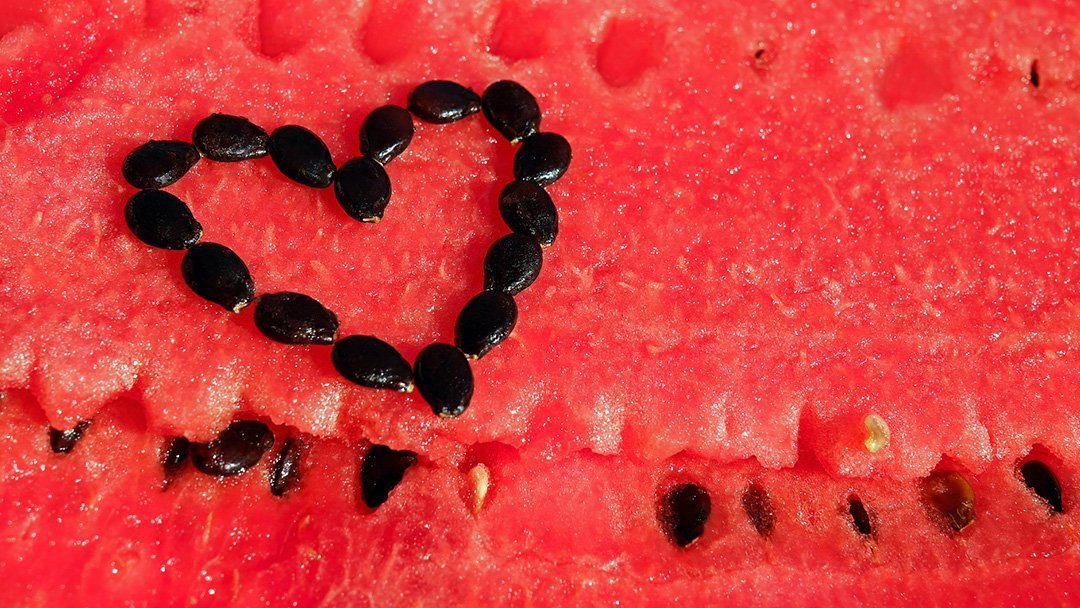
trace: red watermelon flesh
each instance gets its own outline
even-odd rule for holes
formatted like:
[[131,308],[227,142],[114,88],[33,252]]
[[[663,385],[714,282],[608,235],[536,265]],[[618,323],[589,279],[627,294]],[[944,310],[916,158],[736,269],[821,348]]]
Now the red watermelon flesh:
[[[8,194],[0,242],[0,366],[7,459],[0,508],[11,522],[0,561],[18,605],[66,593],[155,603],[146,596],[253,604],[283,596],[299,604],[534,602],[745,598],[779,603],[939,599],[965,602],[972,590],[993,589],[1002,605],[1037,597],[1065,602],[1078,588],[1071,505],[1078,457],[1074,285],[1077,212],[1074,12],[1054,3],[827,7],[672,3],[494,4],[170,2],[28,6],[1,19],[0,190]],[[419,398],[349,386],[333,371],[326,348],[269,344],[245,314],[231,315],[192,296],[179,276],[179,254],[151,250],[129,235],[120,212],[131,191],[119,174],[123,156],[147,139],[188,138],[195,122],[215,111],[242,114],[269,129],[295,122],[323,136],[339,164],[358,153],[356,131],[366,113],[432,78],[450,78],[477,89],[510,77],[538,95],[546,129],[564,134],[575,148],[571,171],[549,189],[561,211],[561,231],[537,283],[517,297],[522,317],[511,339],[475,365],[477,393],[465,416],[439,421]],[[310,191],[282,178],[267,158],[231,166],[204,161],[170,190],[190,203],[210,240],[227,243],[249,263],[260,291],[295,290],[315,296],[338,313],[345,333],[375,333],[412,358],[427,342],[450,339],[456,312],[481,286],[483,252],[503,232],[494,197],[511,175],[512,149],[479,117],[446,126],[421,125],[410,149],[389,165],[395,199],[377,228],[350,221],[327,191]],[[265,469],[226,482],[190,474],[162,493],[159,455],[164,435],[210,438],[236,416],[263,418],[280,431],[317,437],[302,487],[283,501],[268,495]],[[356,456],[368,441],[418,451],[422,460],[379,511],[367,513],[356,501]],[[977,521],[955,538],[932,524],[919,498],[918,479],[939,467],[962,469],[975,486]],[[681,551],[666,539],[655,518],[658,495],[677,480],[701,482],[713,494],[713,513],[703,539]],[[1020,482],[1015,464],[1035,448],[1062,481],[1066,513],[1056,516]],[[742,514],[738,497],[751,479],[769,490],[778,514],[774,534],[761,540]],[[45,423],[64,429],[93,416],[96,422],[72,455],[48,454]],[[479,515],[468,509],[468,469],[486,457],[496,485]],[[878,539],[860,539],[841,510],[853,491],[877,514]],[[891,441],[876,454],[865,450],[863,419],[872,412],[887,420]]]

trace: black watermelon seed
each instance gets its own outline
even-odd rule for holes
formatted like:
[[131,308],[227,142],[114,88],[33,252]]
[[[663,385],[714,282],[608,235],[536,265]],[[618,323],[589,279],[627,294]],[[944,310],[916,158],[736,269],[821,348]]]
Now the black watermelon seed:
[[401,481],[406,470],[417,462],[417,453],[406,450],[395,450],[383,445],[372,445],[362,459],[360,476],[362,501],[370,508],[374,509],[386,502],[390,493]]
[[467,409],[473,393],[474,381],[470,365],[465,355],[457,347],[443,343],[434,343],[422,349],[417,356],[413,366],[414,382],[422,397],[428,402],[435,414],[441,417],[457,417]]
[[180,436],[172,439],[168,444],[163,457],[163,467],[167,478],[173,477],[183,469],[187,462],[192,444],[187,438]]
[[130,197],[124,211],[128,227],[137,238],[150,246],[171,250],[182,250],[190,248],[201,238],[203,230],[199,222],[195,219],[186,203],[168,192],[157,190],[141,190]]
[[471,298],[462,309],[457,319],[455,330],[455,343],[459,349],[471,358],[479,359],[509,336],[517,322],[517,308],[513,297],[502,291],[484,291]]
[[873,535],[873,528],[869,514],[861,500],[858,497],[852,496],[848,498],[848,512],[851,518],[852,526],[861,534],[865,536],[869,536]]
[[317,188],[325,188],[330,186],[334,180],[335,166],[327,146],[319,137],[309,130],[296,125],[285,125],[273,131],[269,139],[269,154],[277,167],[286,177],[304,185]]
[[391,181],[382,165],[367,157],[358,157],[349,160],[338,169],[335,180],[334,191],[338,202],[349,216],[359,221],[377,223],[382,217],[391,197]]
[[372,336],[354,335],[343,338],[334,344],[331,354],[332,362],[335,368],[343,377],[352,382],[365,387],[395,390],[402,392],[410,392],[413,388],[413,383],[411,366],[394,347]]
[[1061,487],[1057,478],[1047,465],[1037,460],[1029,460],[1020,467],[1020,471],[1026,486],[1032,490],[1049,504],[1053,511],[1060,513],[1064,513]]
[[525,139],[515,154],[513,172],[515,179],[534,182],[542,186],[552,184],[565,173],[571,161],[572,153],[570,145],[564,137],[555,133],[537,133]]
[[304,294],[289,292],[262,294],[256,302],[254,312],[254,321],[259,330],[270,339],[287,344],[332,344],[336,336],[339,324],[335,314],[313,298]]
[[551,198],[541,186],[533,182],[516,180],[506,185],[499,194],[499,208],[501,216],[509,228],[514,232],[532,235],[544,246],[551,245],[558,233],[558,212]]
[[197,163],[200,158],[199,150],[191,143],[169,140],[152,140],[130,152],[122,163],[122,173],[127,182],[138,189],[154,189],[163,188],[174,183],[186,174],[189,169]]
[[54,453],[66,453],[71,452],[90,424],[90,420],[86,420],[80,422],[72,428],[67,430],[60,430],[50,427],[50,444],[51,448]]
[[660,522],[669,538],[679,547],[686,547],[703,535],[706,523],[711,513],[711,500],[707,489],[695,484],[683,484],[672,489],[663,497],[660,508]]
[[484,289],[503,291],[510,295],[516,295],[531,285],[540,274],[543,257],[541,244],[532,235],[511,233],[499,238],[489,249],[484,260]]
[[361,154],[384,165],[405,150],[411,141],[415,131],[410,113],[404,108],[394,105],[387,105],[375,109],[364,119],[359,132]]
[[220,244],[209,242],[202,242],[191,247],[184,256],[181,263],[181,272],[186,283],[196,294],[233,312],[237,312],[252,302],[255,291],[254,282],[246,265],[232,250]]
[[306,445],[298,439],[290,437],[284,441],[274,463],[270,481],[271,493],[276,496],[282,496],[299,485],[301,474],[301,467],[306,451]]
[[436,80],[421,84],[410,93],[407,100],[407,109],[419,119],[429,123],[442,124],[453,122],[479,112],[481,108],[481,97],[472,90],[452,81]]
[[265,130],[242,117],[215,113],[199,122],[195,127],[192,135],[194,144],[204,157],[217,161],[232,162],[262,157],[268,155],[269,137]]
[[743,494],[742,499],[743,507],[750,521],[760,536],[764,538],[771,536],[775,525],[775,511],[771,500],[766,490],[756,484],[751,484]]
[[204,443],[194,443],[191,448],[191,460],[197,469],[206,474],[223,477],[236,475],[257,464],[265,453],[274,445],[274,434],[264,423],[257,421],[235,421],[212,441]]
[[491,84],[484,92],[481,99],[483,113],[492,126],[511,142],[516,142],[528,137],[537,132],[541,119],[540,109],[534,96],[520,84],[512,81],[503,80]]
[[959,472],[950,470],[941,470],[933,473],[923,480],[922,493],[924,501],[933,518],[953,533],[959,532],[975,521],[974,494],[971,485]]

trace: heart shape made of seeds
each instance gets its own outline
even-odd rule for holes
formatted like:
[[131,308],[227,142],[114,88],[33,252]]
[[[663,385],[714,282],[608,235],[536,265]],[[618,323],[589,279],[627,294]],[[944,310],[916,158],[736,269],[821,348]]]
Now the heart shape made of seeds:
[[[124,212],[128,227],[140,241],[157,248],[186,251],[180,265],[183,279],[195,294],[236,313],[254,302],[254,323],[265,336],[280,343],[332,345],[331,358],[336,371],[348,381],[367,387],[408,392],[415,386],[437,415],[455,418],[467,409],[475,387],[469,359],[479,359],[510,335],[518,319],[514,296],[532,284],[542,267],[542,248],[552,243],[558,232],[557,209],[544,187],[561,178],[571,161],[571,145],[559,134],[538,132],[541,114],[535,97],[517,82],[502,80],[489,85],[482,95],[451,81],[429,81],[418,86],[408,95],[407,106],[385,105],[370,112],[359,129],[361,155],[336,166],[325,143],[308,128],[285,124],[270,133],[240,116],[214,114],[200,121],[193,130],[192,141],[149,141],[128,154],[121,168],[125,179],[139,190],[128,199]],[[510,144],[520,144],[514,156],[513,180],[499,192],[499,213],[511,231],[491,245],[484,260],[484,290],[466,302],[455,323],[455,345],[437,342],[424,346],[411,366],[393,346],[371,335],[351,335],[339,339],[337,316],[311,296],[290,292],[256,294],[255,282],[242,259],[225,245],[201,240],[203,229],[185,202],[162,189],[181,179],[200,159],[234,163],[268,155],[285,177],[311,188],[333,188],[336,199],[349,216],[361,222],[378,223],[391,198],[392,186],[384,166],[408,148],[415,132],[413,117],[435,125],[454,122],[480,112]]]

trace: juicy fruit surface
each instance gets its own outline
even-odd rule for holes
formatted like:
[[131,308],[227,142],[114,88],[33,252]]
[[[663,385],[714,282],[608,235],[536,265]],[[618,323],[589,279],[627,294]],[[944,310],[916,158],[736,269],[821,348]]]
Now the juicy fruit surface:
[[[671,2],[658,5],[485,3],[461,7],[422,3],[320,3],[321,10],[272,2],[43,3],[0,16],[0,145],[0,190],[8,195],[0,236],[0,357],[6,460],[0,510],[10,515],[0,568],[13,580],[42,582],[17,590],[19,599],[113,581],[113,598],[130,598],[153,588],[174,599],[191,589],[253,605],[276,590],[357,605],[370,591],[343,584],[360,572],[394,589],[457,601],[557,602],[566,599],[717,597],[719,588],[778,602],[800,591],[808,604],[833,592],[813,580],[775,585],[797,570],[829,569],[859,597],[878,600],[903,589],[914,599],[992,579],[1009,598],[1063,598],[1077,587],[1071,513],[1053,517],[1016,478],[1013,465],[1036,445],[1054,457],[1067,506],[1074,499],[1080,372],[1077,327],[1078,142],[1076,15],[1055,3],[822,7]],[[476,365],[472,406],[457,420],[435,418],[419,395],[354,387],[334,372],[328,348],[278,345],[260,335],[248,311],[235,316],[192,295],[179,275],[180,254],[150,249],[128,234],[121,211],[131,192],[119,169],[125,154],[150,139],[188,139],[196,122],[215,112],[243,115],[267,130],[299,123],[326,141],[337,165],[358,154],[357,130],[370,109],[404,100],[417,83],[446,77],[481,91],[492,81],[513,78],[538,96],[545,130],[565,135],[575,151],[570,171],[549,189],[560,211],[560,233],[536,282],[516,298],[520,317],[512,335]],[[311,191],[284,178],[268,157],[230,165],[203,160],[168,190],[187,202],[210,240],[234,248],[250,267],[259,292],[296,291],[316,297],[339,316],[342,334],[376,334],[412,360],[426,343],[451,340],[456,313],[482,286],[485,248],[505,232],[495,199],[512,174],[513,148],[476,115],[449,126],[420,124],[408,150],[387,167],[395,195],[377,227],[352,221],[327,190]],[[224,482],[190,475],[164,494],[159,488],[161,436],[208,440],[240,413],[318,437],[305,483],[284,501],[266,491],[265,470]],[[958,542],[931,527],[914,481],[939,466],[942,457],[974,478],[977,518]],[[380,510],[363,513],[354,497],[357,441],[416,451],[422,460]],[[683,552],[666,540],[655,521],[655,502],[669,474],[714,492],[706,534]],[[486,507],[474,516],[458,494],[478,445],[510,455]],[[95,423],[66,461],[47,452],[45,424],[67,429],[104,408],[126,407],[131,432]],[[766,485],[776,507],[775,530],[766,542],[747,524],[738,499],[751,477]],[[853,489],[878,514],[882,531],[872,550],[849,529],[839,510]],[[889,423],[890,443],[873,455],[865,449],[863,419],[873,412]],[[937,567],[929,582],[908,580],[908,569]],[[50,569],[50,541],[72,570]],[[445,574],[485,585],[438,586]],[[203,572],[218,552],[232,568]],[[121,511],[94,507],[103,496],[127,506]],[[468,564],[447,561],[461,546],[470,548]],[[190,512],[178,509],[188,498],[212,501]],[[352,549],[356,563],[321,559]],[[97,532],[115,524],[127,533],[106,538]]]

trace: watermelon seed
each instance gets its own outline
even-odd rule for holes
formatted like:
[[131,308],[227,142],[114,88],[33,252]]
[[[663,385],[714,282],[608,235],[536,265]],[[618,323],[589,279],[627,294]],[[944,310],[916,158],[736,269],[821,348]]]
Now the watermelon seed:
[[419,352],[413,365],[414,381],[421,395],[436,414],[443,418],[460,416],[469,405],[474,389],[474,380],[469,362],[465,355],[456,347],[446,343],[434,343],[427,346]]
[[335,343],[331,352],[332,363],[337,371],[346,379],[356,384],[372,388],[395,390],[401,392],[411,392],[414,386],[411,366],[393,346],[372,336],[354,335],[343,338]]
[[848,512],[851,518],[851,521],[855,529],[861,534],[865,536],[869,536],[873,535],[873,530],[870,516],[861,500],[857,496],[853,495],[848,498]]
[[167,187],[177,181],[186,174],[188,170],[196,164],[200,158],[199,152],[195,146],[186,142],[170,140],[162,141],[152,140],[130,152],[122,163],[122,172],[125,179],[133,186],[140,189],[155,189]]
[[517,321],[517,308],[513,297],[502,291],[483,291],[469,300],[459,314],[455,328],[455,343],[460,350],[473,359],[481,358],[510,335]]
[[270,134],[268,148],[269,154],[274,163],[287,178],[307,186],[318,188],[328,188],[334,180],[335,166],[328,148],[320,138],[308,129],[295,125],[287,125],[278,128]]
[[360,150],[362,155],[384,165],[405,150],[411,141],[415,132],[412,117],[406,109],[395,105],[387,105],[372,110],[364,120],[359,130]]
[[772,534],[775,524],[775,511],[770,497],[765,489],[755,483],[751,483],[742,496],[742,505],[750,521],[760,536],[767,538]]
[[489,490],[491,485],[490,472],[487,466],[482,463],[478,463],[469,470],[467,474],[470,509],[474,515],[478,515],[483,508]]
[[392,195],[392,189],[390,179],[382,165],[368,157],[358,157],[349,160],[338,169],[334,185],[335,198],[350,217],[362,222],[377,223],[382,217]]
[[71,452],[90,424],[89,420],[79,422],[72,429],[60,430],[54,428],[50,428],[50,442],[51,448],[54,453],[67,453]]
[[453,122],[479,112],[481,108],[481,97],[472,90],[454,82],[442,80],[436,80],[424,83],[416,87],[409,95],[407,101],[407,109],[418,118],[428,123],[441,124]]
[[306,445],[301,441],[290,436],[283,443],[273,465],[270,482],[271,493],[276,496],[282,496],[299,485],[301,473],[301,465],[306,452]]
[[256,302],[253,316],[255,324],[264,335],[272,340],[287,344],[332,344],[336,336],[339,324],[336,315],[313,298],[304,294],[289,292],[279,292],[261,295]]
[[500,215],[508,227],[514,232],[533,236],[544,246],[551,245],[558,233],[558,215],[557,210],[551,198],[541,186],[532,182],[516,180],[508,184],[501,190],[498,200]]
[[703,535],[706,523],[711,513],[711,500],[707,489],[695,484],[682,484],[668,491],[662,499],[659,511],[659,519],[662,527],[672,542],[681,547],[687,547]]
[[1032,86],[1038,88],[1040,84],[1040,78],[1038,66],[1038,60],[1033,60],[1030,67],[1029,76],[1029,80]]
[[959,472],[950,470],[940,470],[933,473],[923,480],[922,489],[923,499],[933,518],[945,527],[955,533],[961,531],[973,522],[976,515],[974,507],[974,493],[971,485]]
[[1029,460],[1020,467],[1020,471],[1026,486],[1032,490],[1040,497],[1048,503],[1053,511],[1060,513],[1064,513],[1061,487],[1057,478],[1048,466],[1039,460]]
[[401,482],[406,470],[417,462],[417,453],[407,450],[395,450],[383,445],[372,445],[362,459],[360,476],[362,501],[370,508],[375,509],[387,501],[390,492]]
[[565,173],[571,161],[572,153],[570,145],[564,137],[555,133],[537,133],[526,138],[517,151],[514,158],[513,173],[516,180],[529,181],[545,186],[555,182]]
[[483,113],[491,125],[507,139],[515,143],[534,134],[538,130],[541,119],[540,109],[534,96],[521,85],[513,81],[503,80],[489,85],[481,97],[481,105]]
[[484,261],[484,289],[502,291],[512,296],[516,295],[532,284],[539,275],[542,267],[542,246],[532,235],[511,233],[500,238],[489,248]]
[[192,134],[193,143],[203,156],[212,160],[226,162],[233,162],[262,157],[268,155],[269,137],[265,130],[242,117],[215,113],[199,122],[195,127]]
[[168,444],[163,457],[163,466],[167,479],[171,479],[181,472],[187,462],[191,448],[191,443],[187,438],[180,436],[172,439]]
[[140,190],[129,198],[124,210],[126,223],[131,231],[139,240],[153,247],[170,250],[185,250],[196,244],[202,235],[203,229],[200,223],[195,219],[186,203],[168,192],[157,190]]
[[867,435],[864,441],[865,448],[871,453],[876,453],[888,444],[890,437],[890,433],[889,428],[886,422],[880,415],[872,413],[866,416],[863,421],[867,432]]
[[199,296],[236,313],[247,305],[253,300],[255,289],[254,282],[244,262],[230,249],[220,244],[209,242],[202,242],[191,247],[185,254],[181,262],[181,273],[188,286]]
[[258,463],[267,450],[273,446],[274,436],[266,424],[258,421],[242,420],[234,422],[210,442],[193,444],[191,448],[191,460],[197,469],[206,474],[223,477],[237,475]]

